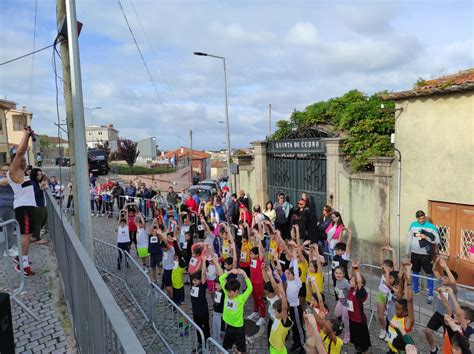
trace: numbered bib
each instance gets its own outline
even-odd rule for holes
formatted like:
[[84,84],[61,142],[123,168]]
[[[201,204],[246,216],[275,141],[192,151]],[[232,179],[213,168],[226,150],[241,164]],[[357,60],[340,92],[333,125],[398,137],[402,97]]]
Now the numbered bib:
[[237,231],[237,235],[242,236],[243,233],[241,229],[238,229]]
[[257,260],[251,260],[251,268],[255,268],[253,269],[257,268]]
[[193,286],[190,291],[191,298],[192,297],[198,297],[199,295],[199,287],[197,287]]
[[196,266],[198,262],[197,258],[193,257],[190,259],[190,265],[192,266]]
[[[442,292],[442,293],[446,299],[447,301],[449,298],[449,293],[447,292]],[[438,298],[442,299],[441,298],[441,297],[439,293],[438,294]]]
[[332,269],[334,269],[339,266],[340,262],[338,261],[332,261]]
[[316,282],[316,278],[313,276],[307,276],[307,282],[310,283],[311,281]]
[[199,231],[203,231],[204,229],[204,227],[201,223],[200,226],[199,224],[197,228],[198,230]]
[[158,243],[158,237],[154,236],[150,238],[150,243]]
[[339,299],[344,298],[346,297],[344,293],[343,289],[341,289],[335,288],[335,290]]
[[391,326],[389,326],[389,329],[387,333],[386,341],[392,344],[393,344],[393,342],[397,336],[397,333],[395,329]]
[[183,243],[182,241],[183,247],[183,248],[187,248],[188,241],[184,241]]
[[222,251],[223,254],[228,254],[226,255],[230,254],[230,249],[228,247],[224,247]]
[[179,262],[178,261],[174,261],[174,264],[173,269],[177,269],[179,265]]
[[348,311],[353,312],[354,312],[353,301],[349,300],[345,301],[347,302],[347,306],[346,306],[348,310]]
[[234,311],[236,311],[238,307],[238,305],[237,301],[227,298],[226,304],[225,305],[227,310]]
[[244,262],[247,260],[247,253],[242,251],[241,250],[240,256],[240,260]]
[[221,292],[216,292],[214,297],[214,301],[215,303],[219,303],[221,302],[222,294]]
[[183,233],[184,231],[184,233],[189,231],[190,230],[190,226],[182,226],[181,229]]

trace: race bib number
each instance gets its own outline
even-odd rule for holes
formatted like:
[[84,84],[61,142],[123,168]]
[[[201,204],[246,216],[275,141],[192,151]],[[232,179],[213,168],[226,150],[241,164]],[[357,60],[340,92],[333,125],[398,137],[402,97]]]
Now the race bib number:
[[199,287],[197,287],[193,286],[191,289],[190,293],[191,297],[198,297],[199,295]]
[[230,254],[230,249],[228,247],[224,247],[222,251],[223,254],[228,254],[226,255]]
[[214,297],[214,301],[215,303],[219,303],[221,302],[222,294],[221,292],[216,292]]
[[154,236],[150,238],[150,243],[158,243],[158,237]]
[[281,320],[274,320],[272,324],[271,330],[274,331],[276,331],[279,325],[280,321]]
[[237,301],[233,300],[228,298],[225,305],[227,310],[234,311],[236,311],[238,307],[238,305]]
[[199,231],[203,231],[204,229],[204,227],[201,223],[200,226],[199,224],[197,228],[198,230]]
[[353,312],[354,312],[354,310],[353,301],[349,300],[347,300],[347,306],[346,306],[348,310],[348,311]]
[[334,269],[339,266],[340,262],[338,261],[332,261],[332,269]]
[[187,248],[188,241],[185,241],[182,243],[183,247],[183,248]]
[[237,235],[242,236],[243,233],[241,229],[238,229],[237,231]]
[[193,257],[190,259],[190,265],[192,266],[196,266],[198,262],[197,258]]
[[173,269],[177,269],[179,265],[179,262],[178,261],[174,261],[174,264]]
[[335,288],[335,290],[337,294],[338,298],[345,298],[345,295],[343,289],[341,289]]
[[272,256],[275,256],[275,249],[274,248],[270,248],[269,251]]
[[309,283],[314,282],[314,283],[316,282],[316,278],[313,276],[308,276],[307,278],[307,282]]
[[257,268],[257,261],[256,260],[252,260],[251,263],[251,268],[255,268],[253,269]]
[[182,226],[181,229],[183,233],[188,232],[190,230],[190,226],[189,226],[185,225],[187,226]]
[[244,262],[247,260],[247,253],[242,251],[240,254],[240,260]]
[[[442,293],[446,299],[447,301],[449,298],[449,293],[447,292],[442,292]],[[439,293],[438,292],[438,296],[441,300],[441,297]]]
[[391,326],[389,326],[389,330],[387,334],[386,341],[393,344],[393,342],[397,336],[397,333],[395,329]]

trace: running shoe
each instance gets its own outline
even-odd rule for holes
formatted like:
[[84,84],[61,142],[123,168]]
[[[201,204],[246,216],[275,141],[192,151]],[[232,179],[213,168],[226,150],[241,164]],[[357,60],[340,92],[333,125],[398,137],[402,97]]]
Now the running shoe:
[[[25,276],[31,276],[35,275],[35,272],[33,272],[30,266],[26,266],[28,267],[24,267],[23,271]],[[15,270],[19,273],[21,270],[19,265],[18,263],[15,267]]]

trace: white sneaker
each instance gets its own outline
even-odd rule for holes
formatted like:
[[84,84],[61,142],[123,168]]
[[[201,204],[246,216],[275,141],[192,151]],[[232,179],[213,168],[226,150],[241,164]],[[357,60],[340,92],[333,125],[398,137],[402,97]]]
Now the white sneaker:
[[257,320],[259,318],[259,314],[257,312],[253,312],[253,313],[249,315],[249,316],[245,319],[254,321]]
[[95,214],[93,213],[91,213],[92,218]]
[[387,333],[384,329],[380,329],[378,337],[379,339],[384,340],[387,334]]
[[263,326],[265,323],[265,318],[261,317],[260,317],[258,321],[256,323],[257,326]]

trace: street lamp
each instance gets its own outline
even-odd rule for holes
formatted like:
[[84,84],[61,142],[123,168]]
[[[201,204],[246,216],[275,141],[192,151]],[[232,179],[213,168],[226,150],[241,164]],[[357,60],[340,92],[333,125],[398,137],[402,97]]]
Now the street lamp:
[[[226,120],[227,140],[227,174],[226,172],[227,177],[230,177],[230,166],[231,152],[230,129],[228,113],[228,104],[227,85],[226,70],[225,57],[218,56],[202,52],[194,52],[194,55],[199,56],[204,56],[211,57],[223,60],[224,78],[225,101],[225,116]],[[235,175],[234,178],[234,189],[235,187]]]

